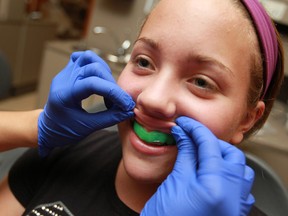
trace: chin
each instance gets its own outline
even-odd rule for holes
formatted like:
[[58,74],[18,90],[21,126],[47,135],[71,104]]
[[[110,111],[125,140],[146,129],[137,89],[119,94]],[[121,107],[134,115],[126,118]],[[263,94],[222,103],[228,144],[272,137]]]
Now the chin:
[[170,167],[165,167],[164,165],[160,164],[159,164],[155,166],[155,162],[151,161],[143,160],[132,157],[126,158],[124,155],[123,160],[125,170],[128,176],[134,180],[146,184],[161,184],[167,177],[172,170],[172,168]]
[[[135,148],[135,142],[137,143],[140,142],[135,136],[131,126],[131,123],[129,121],[119,124],[119,133],[121,138],[122,146],[123,158],[123,162],[127,175],[131,178],[138,181],[143,183],[160,184],[164,181],[172,170],[173,169],[177,154],[177,148],[176,146],[163,149],[162,151],[158,151],[153,149],[150,151],[145,148]],[[131,144],[132,141],[134,144]]]

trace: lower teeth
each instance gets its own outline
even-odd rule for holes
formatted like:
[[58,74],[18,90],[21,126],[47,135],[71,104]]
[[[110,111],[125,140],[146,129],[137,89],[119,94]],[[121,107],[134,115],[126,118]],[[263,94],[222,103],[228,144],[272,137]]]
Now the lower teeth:
[[139,124],[137,123],[139,122],[134,121],[134,126],[133,124],[134,131],[140,139],[148,143],[150,143],[158,146],[169,145],[175,145],[175,141],[172,135],[157,131],[153,131],[149,132]]

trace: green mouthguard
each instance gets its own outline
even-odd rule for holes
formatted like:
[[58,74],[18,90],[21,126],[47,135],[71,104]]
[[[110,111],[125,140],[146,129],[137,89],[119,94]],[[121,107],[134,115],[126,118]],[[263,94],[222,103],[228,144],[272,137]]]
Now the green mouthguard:
[[134,126],[133,124],[134,131],[140,139],[146,142],[150,143],[154,143],[158,145],[175,145],[175,143],[174,139],[172,135],[157,131],[153,131],[149,132],[138,123],[139,122],[134,121]]

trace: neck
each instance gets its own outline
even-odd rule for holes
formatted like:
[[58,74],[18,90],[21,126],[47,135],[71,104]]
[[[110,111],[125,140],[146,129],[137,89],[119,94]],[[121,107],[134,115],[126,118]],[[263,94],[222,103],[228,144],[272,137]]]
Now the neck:
[[117,194],[123,203],[133,210],[139,213],[140,213],[143,208],[145,204],[156,191],[159,185],[160,184],[150,184],[141,182],[138,180],[131,178],[127,173],[124,167],[123,160],[121,160],[117,171],[115,183]]

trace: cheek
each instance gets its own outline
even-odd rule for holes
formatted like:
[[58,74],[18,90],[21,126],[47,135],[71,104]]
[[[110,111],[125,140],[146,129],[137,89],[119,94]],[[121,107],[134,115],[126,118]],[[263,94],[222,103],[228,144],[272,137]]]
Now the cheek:
[[131,95],[134,100],[135,100],[145,86],[145,79],[141,79],[141,77],[137,77],[135,76],[130,72],[129,71],[129,67],[126,67],[123,71],[119,77],[117,82],[120,87],[130,95]]
[[126,87],[130,85],[125,85],[125,81],[127,80],[126,76],[127,78],[127,72],[125,71],[127,71],[126,67],[127,69],[127,65],[123,70],[119,76],[117,80],[117,83],[121,88],[125,90]]
[[241,117],[240,115],[232,110],[228,110],[224,111],[219,110],[217,113],[214,113],[214,116],[209,116],[211,117],[207,119],[208,115],[204,120],[203,118],[203,124],[207,126],[214,134],[216,137],[220,139],[225,141],[230,142],[231,140],[238,131],[239,127],[240,127]]
[[[180,115],[184,115],[192,118],[200,122],[208,128],[218,138],[226,141],[230,141],[231,137],[233,136],[237,129],[240,124],[241,118],[241,112],[236,106],[232,106],[230,102],[223,100],[210,101],[206,100],[206,101],[195,98],[193,100],[186,98],[185,102],[182,102],[177,108]],[[189,107],[189,109],[186,108]]]

